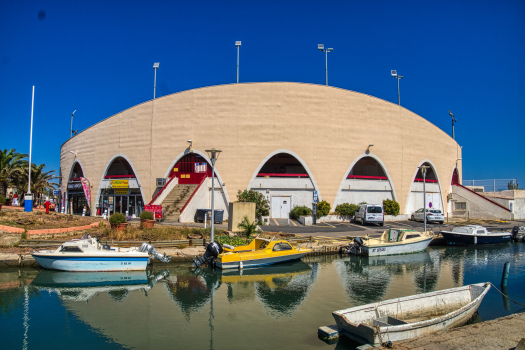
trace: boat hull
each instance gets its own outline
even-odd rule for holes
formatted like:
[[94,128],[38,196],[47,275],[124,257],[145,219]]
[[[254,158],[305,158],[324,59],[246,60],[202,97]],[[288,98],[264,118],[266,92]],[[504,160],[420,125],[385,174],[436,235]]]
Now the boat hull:
[[[472,318],[489,289],[491,285],[482,283],[469,286],[465,286],[448,290],[422,294],[403,298],[389,300],[379,303],[334,312],[333,315],[339,329],[340,334],[361,343],[366,343],[374,345],[378,345],[387,340],[394,342],[405,340],[464,325]],[[371,319],[381,316],[387,317],[396,314],[397,310],[404,309],[403,304],[412,303],[418,303],[423,308],[432,303],[436,303],[436,308],[449,304],[457,304],[463,302],[462,306],[441,316],[417,322],[407,323],[397,320],[399,323],[395,324],[389,320],[390,324],[374,321],[374,326],[352,323],[350,313],[370,314]],[[482,288],[481,293],[472,300],[465,300],[469,297],[471,288]]]
[[[241,260],[243,268],[248,268],[262,266],[270,265],[287,262],[298,260],[305,256],[307,252],[292,254],[279,256],[269,257],[254,259]],[[240,261],[222,262],[218,260],[216,262],[216,266],[223,269],[232,269],[240,267]]]
[[477,235],[465,234],[450,232],[442,231],[441,233],[447,244],[448,245],[461,245],[459,246],[472,245],[497,244],[510,242],[511,238],[511,233],[503,234]]
[[424,251],[428,246],[433,237],[423,240],[411,243],[398,244],[380,245],[375,246],[375,245],[361,247],[364,255],[373,256],[385,256],[390,255],[409,254]]
[[57,256],[33,253],[33,257],[43,268],[47,269],[65,271],[85,272],[88,271],[139,271],[146,270],[149,258],[147,254],[144,256],[135,256],[131,257],[123,256],[100,256],[102,257],[92,256],[88,257],[84,256]]

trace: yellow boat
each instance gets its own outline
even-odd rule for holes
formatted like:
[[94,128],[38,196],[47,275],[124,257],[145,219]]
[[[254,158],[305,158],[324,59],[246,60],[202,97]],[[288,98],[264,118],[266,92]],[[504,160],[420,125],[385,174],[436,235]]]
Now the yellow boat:
[[285,240],[273,240],[257,237],[250,244],[235,247],[226,244],[222,245],[223,251],[217,258],[214,265],[223,269],[244,268],[262,266],[291,261],[300,259],[312,250],[305,248],[294,248]]

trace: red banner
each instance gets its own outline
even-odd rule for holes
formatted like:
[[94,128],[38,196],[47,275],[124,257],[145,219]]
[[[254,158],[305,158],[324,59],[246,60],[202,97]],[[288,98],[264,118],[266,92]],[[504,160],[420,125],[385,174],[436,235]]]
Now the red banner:
[[162,219],[162,205],[145,205],[144,208],[145,211],[149,211],[153,213],[155,219]]

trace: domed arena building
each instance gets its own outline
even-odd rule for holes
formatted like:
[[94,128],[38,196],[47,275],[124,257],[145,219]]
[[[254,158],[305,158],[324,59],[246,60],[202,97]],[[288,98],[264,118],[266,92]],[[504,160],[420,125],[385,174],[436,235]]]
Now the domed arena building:
[[334,208],[341,203],[360,203],[379,204],[385,199],[395,199],[400,205],[401,213],[410,214],[423,206],[423,176],[419,167],[427,164],[426,182],[427,202],[435,208],[450,212],[447,203],[452,183],[461,182],[461,148],[449,135],[425,119],[400,106],[365,94],[322,85],[275,82],[235,84],[200,88],[166,96],[129,108],[94,125],[65,142],[61,148],[61,189],[67,212],[79,214],[85,206],[91,215],[102,215],[105,210],[137,215],[149,204],[162,205],[166,218],[183,222],[194,221],[196,210],[211,208],[211,162],[205,150],[214,148],[222,151],[215,164],[215,209],[224,209],[224,219],[228,219],[228,203],[236,201],[238,191],[250,189],[263,193],[270,202],[270,217],[286,218],[294,206],[312,206],[314,191]]

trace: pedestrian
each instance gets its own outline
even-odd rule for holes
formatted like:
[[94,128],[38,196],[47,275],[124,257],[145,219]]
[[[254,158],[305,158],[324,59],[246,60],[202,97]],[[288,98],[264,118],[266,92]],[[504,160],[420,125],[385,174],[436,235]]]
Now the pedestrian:
[[45,203],[44,203],[46,211],[46,214],[49,214],[50,205],[51,205],[50,201],[48,200],[47,199]]
[[13,198],[13,206],[18,206],[18,196],[15,192],[15,194]]

